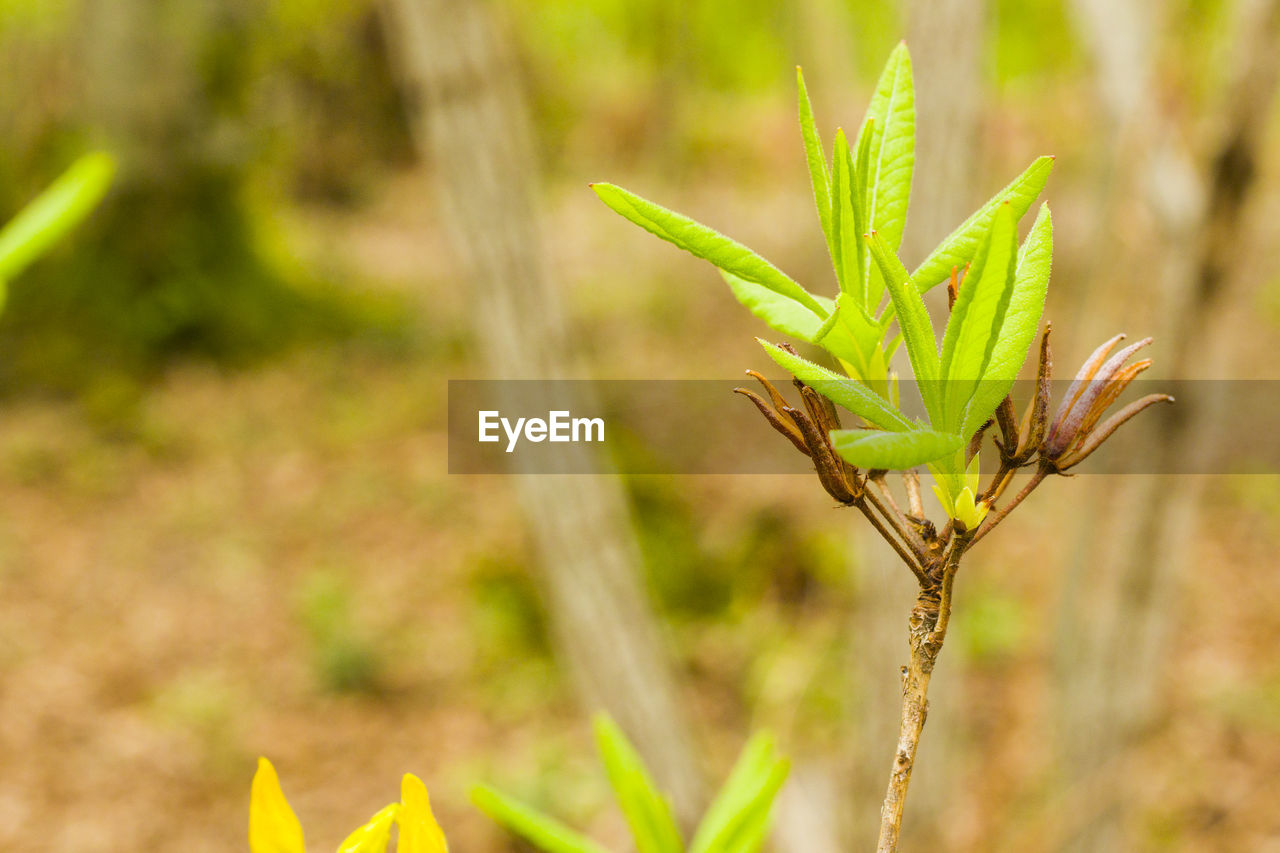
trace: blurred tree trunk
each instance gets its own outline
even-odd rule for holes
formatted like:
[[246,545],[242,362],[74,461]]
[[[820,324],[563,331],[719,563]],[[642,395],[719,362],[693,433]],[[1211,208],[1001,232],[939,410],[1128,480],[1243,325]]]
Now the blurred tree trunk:
[[[1240,277],[1243,216],[1275,90],[1280,12],[1278,0],[1246,0],[1239,5],[1232,74],[1221,100],[1224,107],[1211,126],[1219,133],[1205,169],[1175,145],[1178,134],[1156,108],[1149,67],[1130,67],[1124,55],[1147,55],[1153,27],[1132,4],[1077,0],[1078,18],[1097,55],[1102,89],[1120,88],[1126,95],[1113,97],[1112,112],[1122,138],[1130,138],[1132,162],[1147,164],[1141,189],[1158,232],[1153,237],[1157,275],[1154,294],[1149,277],[1142,280],[1141,303],[1157,306],[1157,369],[1176,379],[1221,377],[1228,368],[1231,337],[1222,317]],[[1064,848],[1090,852],[1134,849],[1126,837],[1127,751],[1159,717],[1166,658],[1178,612],[1178,591],[1190,563],[1202,490],[1201,477],[1139,476],[1122,483],[1100,536],[1098,513],[1085,521],[1077,564],[1071,567],[1065,589],[1057,652],[1060,746],[1067,785],[1076,792],[1091,791]],[[1208,443],[1196,439],[1215,426],[1220,407],[1205,407],[1145,428],[1154,471],[1172,470],[1178,460],[1194,460]]]
[[918,263],[981,202],[974,179],[977,173],[983,92],[983,64],[987,11],[985,0],[906,0],[907,40],[911,53],[916,83],[917,141],[909,227],[904,237],[902,255],[910,267]]
[[[516,59],[506,36],[478,0],[386,0],[388,39],[397,51],[413,128],[423,156],[434,164],[445,222],[474,282],[475,335],[488,371],[493,378],[566,378],[572,342],[540,242],[536,209],[537,173],[528,110],[518,81]],[[701,809],[701,782],[662,638],[641,579],[640,560],[623,491],[616,479],[605,476],[539,475],[515,472],[510,482],[517,491],[532,531],[558,646],[588,707],[606,709],[631,737],[686,822]],[[608,473],[605,464],[591,460],[601,473]],[[514,387],[510,404],[520,407]]]
[[[983,87],[981,58],[985,39],[986,8],[983,0],[909,0],[905,5],[908,39],[916,84],[917,142],[909,221],[901,254],[910,266],[918,262],[978,205],[975,182]],[[901,686],[898,664],[904,661],[907,648],[906,620],[918,588],[898,557],[877,538],[859,530],[858,607],[853,615],[854,683],[859,691],[859,726],[854,767],[857,813],[852,832],[858,848],[870,848],[876,836],[885,776],[892,762],[900,719]],[[936,838],[946,829],[946,808],[963,804],[954,786],[959,773],[963,708],[959,699],[962,663],[949,652],[932,676],[929,719],[920,761],[912,779],[911,803],[904,826],[908,846],[917,846],[922,836]],[[933,308],[945,311],[945,302]]]

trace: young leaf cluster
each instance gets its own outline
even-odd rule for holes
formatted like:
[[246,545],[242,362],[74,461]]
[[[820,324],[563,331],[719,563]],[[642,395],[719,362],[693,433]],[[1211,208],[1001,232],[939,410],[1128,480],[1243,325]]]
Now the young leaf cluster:
[[[897,256],[906,224],[915,159],[915,97],[910,56],[904,43],[890,54],[854,141],[837,129],[830,159],[826,154],[801,72],[797,71],[801,136],[819,223],[834,271],[836,292],[833,298],[811,292],[755,252],[708,227],[612,184],[591,185],[605,204],[634,223],[716,266],[739,301],[777,332],[817,345],[830,355],[842,374],[761,341],[775,362],[865,423],[866,429],[837,431],[830,437],[835,450],[852,465],[870,469],[904,469],[928,464],[939,484],[935,491],[949,515],[972,479],[963,448],[989,422],[1024,364],[1041,319],[1052,256],[1052,224],[1047,205],[1042,205],[1026,239],[1018,245],[1018,223],[1040,195],[1054,164],[1052,157],[1040,157],[943,240],[913,272]],[[903,413],[891,360],[900,343],[904,347],[928,419],[916,422]],[[950,277],[956,300],[940,345],[921,294]]]
[[[746,744],[726,782],[704,816],[692,840],[686,846],[666,799],[658,790],[638,754],[613,721],[603,715],[595,720],[596,742],[614,794],[631,831],[637,853],[757,853],[767,834],[772,804],[787,775],[789,762],[777,756],[772,738],[759,733]],[[485,785],[472,790],[472,798],[478,807],[503,826],[546,853],[608,853],[607,849],[532,807]]]

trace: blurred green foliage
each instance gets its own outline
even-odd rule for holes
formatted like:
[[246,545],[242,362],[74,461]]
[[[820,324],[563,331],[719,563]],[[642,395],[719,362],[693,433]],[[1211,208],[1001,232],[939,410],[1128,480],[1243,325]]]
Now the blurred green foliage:
[[[143,384],[176,360],[195,357],[230,367],[250,364],[300,343],[346,339],[402,340],[408,332],[408,307],[397,299],[359,294],[345,282],[323,280],[291,259],[274,220],[279,210],[292,205],[358,205],[385,175],[415,159],[390,56],[375,0],[161,0],[155,4],[0,0],[0,44],[16,76],[33,83],[0,93],[0,211],[15,210],[89,142],[104,143],[122,162],[120,183],[82,235],[29,272],[0,325],[0,388],[80,394],[105,414],[128,409]],[[856,77],[824,82],[830,91],[866,92],[886,51],[903,33],[902,9],[894,0],[818,0],[801,8],[781,0],[493,0],[517,35],[543,155],[554,172],[579,167],[583,153],[615,163],[631,158],[659,161],[670,175],[704,164],[734,169],[735,117],[762,103],[790,109],[791,68],[798,62]],[[998,0],[993,11],[993,73],[1001,82],[1035,84],[1082,61],[1061,0],[1024,4]],[[1221,0],[1195,0],[1184,15],[1209,26],[1220,19]],[[111,62],[112,50],[135,62]],[[591,137],[580,134],[589,117]]]
[[[375,298],[318,278],[290,260],[272,223],[282,195],[342,203],[352,200],[368,168],[405,156],[407,137],[370,2],[276,0],[264,16],[258,4],[168,0],[153,7],[130,2],[106,7],[69,2],[51,4],[8,4],[1,9],[0,44],[22,74],[53,92],[38,103],[15,93],[0,98],[12,110],[0,123],[4,165],[0,167],[0,210],[13,210],[83,138],[98,140],[122,162],[117,186],[74,244],[36,266],[11,295],[10,309],[0,324],[0,387],[87,395],[103,409],[129,405],[133,388],[176,360],[194,357],[233,367],[249,364],[301,342],[373,336],[381,340],[405,336],[408,307],[386,296]],[[67,51],[79,51],[87,58],[68,73],[58,65]]]
[[312,663],[317,683],[324,690],[336,693],[371,693],[379,690],[384,661],[374,640],[356,618],[354,606],[356,595],[356,586],[337,571],[316,571],[304,580],[298,596],[298,617],[310,640]]
[[[789,761],[778,755],[773,737],[761,732],[748,741],[720,791],[704,815],[692,839],[686,844],[666,796],[658,789],[642,759],[614,721],[601,714],[594,721],[597,745],[618,805],[630,829],[636,851],[646,853],[754,853],[762,847],[768,834],[773,803],[790,770]],[[472,788],[472,800],[481,810],[535,848],[550,853],[607,853],[607,849],[540,810],[490,787],[481,785]]]
[[656,477],[635,477],[627,481],[649,584],[666,615],[677,620],[715,619],[774,600],[787,610],[799,612],[815,600],[839,593],[840,578],[835,575],[844,571],[843,557],[832,548],[822,532],[800,528],[777,506],[763,506],[732,520],[732,524],[713,533],[705,529],[706,517],[675,480]]
[[243,700],[222,674],[212,671],[193,670],[176,675],[170,680],[158,685],[149,699],[149,710],[163,725],[192,739],[199,748],[201,758],[208,770],[216,775],[233,777],[244,759],[240,743],[239,719],[236,710],[243,705]]
[[495,671],[509,669],[513,661],[526,662],[549,655],[550,645],[546,615],[530,574],[519,561],[495,555],[482,560],[470,580],[472,605],[471,612],[471,635],[477,638],[477,649]]
[[1027,607],[1026,603],[989,585],[979,585],[965,593],[963,603],[956,610],[956,636],[966,659],[978,666],[1002,663],[1023,648],[1028,634]]

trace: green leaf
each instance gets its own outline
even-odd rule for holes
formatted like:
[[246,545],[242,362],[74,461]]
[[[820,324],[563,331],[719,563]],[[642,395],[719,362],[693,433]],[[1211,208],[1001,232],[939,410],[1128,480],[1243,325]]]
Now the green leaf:
[[493,820],[547,853],[609,853],[605,848],[582,836],[558,821],[521,802],[487,786],[479,785],[470,790],[471,799],[476,806]]
[[24,208],[0,230],[0,283],[9,281],[60,239],[96,206],[107,190],[115,171],[115,161],[107,154],[99,152],[82,156],[41,194]]
[[825,155],[801,68],[797,66],[797,81],[799,108],[799,118],[808,169],[821,227],[834,263],[836,259],[834,233],[832,227],[831,180]]
[[965,439],[959,435],[924,429],[916,429],[908,432],[887,432],[875,430],[832,430],[831,435],[834,450],[852,464],[867,469],[905,470],[940,458],[956,451],[964,445]]
[[857,206],[856,215],[860,227],[858,244],[859,264],[864,280],[862,289],[864,310],[869,316],[877,309],[883,295],[883,280],[876,265],[871,260],[869,247],[861,235],[871,229],[870,220],[868,177],[870,170],[870,151],[875,119],[867,118],[860,132],[855,157],[855,175],[854,198]]
[[1053,233],[1051,214],[1047,203],[1042,205],[1032,227],[1018,253],[1012,292],[1002,325],[981,381],[974,393],[965,416],[963,433],[970,436],[991,416],[1012,387],[1026,360],[1035,338],[1043,312],[1052,263]]
[[811,342],[819,345],[840,362],[848,374],[860,383],[887,399],[887,387],[884,380],[887,374],[887,363],[880,347],[884,329],[865,315],[861,308],[849,307],[854,303],[847,293],[841,293],[836,300],[831,314]]
[[996,209],[1004,202],[1008,200],[1016,222],[1022,217],[1042,191],[1054,164],[1054,157],[1042,156],[1034,161],[1022,174],[988,201],[938,245],[911,275],[920,291],[926,291],[949,277],[953,268],[961,268],[972,260],[983,237],[990,228]]
[[700,824],[688,853],[752,853],[762,845],[767,829],[772,803],[789,770],[788,762],[776,756],[773,739],[764,732],[754,736],[743,749],[730,775]]
[[755,853],[763,846],[768,830],[773,803],[789,772],[789,764],[785,761],[776,761],[769,766],[766,773],[748,789],[749,797],[728,811],[726,820],[708,839],[704,848],[705,853]]
[[914,285],[906,270],[894,251],[879,234],[873,232],[869,237],[871,253],[880,269],[889,292],[908,354],[923,401],[933,424],[943,423],[938,383],[940,367],[937,346],[931,323],[920,292]]
[[965,407],[985,373],[993,350],[998,340],[1013,289],[1017,246],[1016,224],[1008,205],[1002,204],[996,214],[992,225],[961,285],[946,328],[942,349],[940,373],[944,381],[943,391],[944,429],[959,431],[963,420]]
[[682,853],[684,845],[666,799],[658,792],[641,759],[615,723],[605,715],[598,715],[594,721],[597,744],[610,781],[620,806],[631,829],[638,853]]
[[757,339],[774,361],[816,391],[854,414],[883,429],[899,431],[912,429],[913,425],[907,417],[881,397],[863,386],[856,381],[802,358],[765,341]]
[[798,284],[756,253],[718,232],[687,217],[669,210],[617,186],[605,183],[595,183],[590,186],[606,205],[629,220],[657,236],[749,282],[759,284],[774,292],[799,302],[823,319],[827,316],[818,302]]
[[[777,293],[761,285],[747,281],[721,269],[721,275],[729,286],[738,300],[754,314],[772,328],[784,334],[810,341],[815,339],[824,321],[810,309],[795,300]],[[825,309],[829,318],[833,307],[832,301],[823,296],[813,296],[814,300]]]
[[905,43],[900,43],[891,54],[881,75],[866,115],[871,120],[870,161],[868,179],[868,200],[869,224],[865,228],[879,232],[894,250],[900,246],[905,225],[914,164],[915,122],[915,99],[910,56]]
[[865,310],[864,283],[859,261],[860,230],[854,199],[852,155],[843,129],[839,129],[836,135],[833,157],[833,187],[831,223],[833,231],[835,252],[834,259],[836,273],[842,292],[851,295],[858,310]]
[[869,316],[853,295],[841,294],[836,301],[836,309],[839,313],[839,326],[844,328],[860,349],[863,357],[870,357],[880,346],[884,330],[874,319]]

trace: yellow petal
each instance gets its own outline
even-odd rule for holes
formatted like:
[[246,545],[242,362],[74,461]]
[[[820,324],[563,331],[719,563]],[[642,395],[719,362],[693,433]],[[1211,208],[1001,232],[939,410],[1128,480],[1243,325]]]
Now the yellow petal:
[[353,832],[338,848],[338,853],[385,853],[392,824],[400,808],[399,803],[392,803],[378,812],[363,826]]
[[249,842],[251,853],[306,853],[301,825],[282,792],[275,769],[267,759],[259,758],[258,768],[252,783],[249,828]]
[[405,774],[402,781],[402,802],[397,819],[400,827],[397,853],[447,853],[448,847],[443,833],[431,811],[427,789],[422,781],[412,774]]

